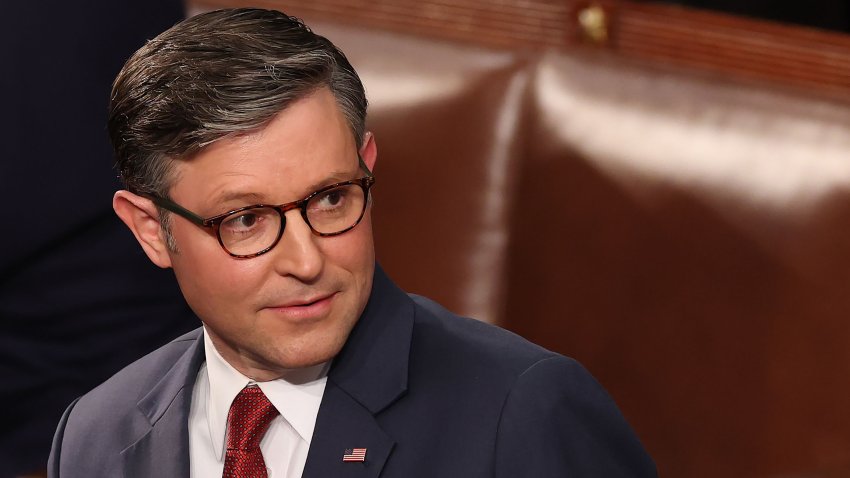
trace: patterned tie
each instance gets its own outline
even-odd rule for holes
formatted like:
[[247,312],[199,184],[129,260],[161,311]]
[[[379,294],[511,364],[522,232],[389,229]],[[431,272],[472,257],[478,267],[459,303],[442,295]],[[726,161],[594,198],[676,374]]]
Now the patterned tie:
[[257,386],[247,386],[239,393],[231,405],[228,416],[227,448],[223,474],[222,478],[268,478],[267,471],[259,445],[271,422],[279,413],[263,393]]

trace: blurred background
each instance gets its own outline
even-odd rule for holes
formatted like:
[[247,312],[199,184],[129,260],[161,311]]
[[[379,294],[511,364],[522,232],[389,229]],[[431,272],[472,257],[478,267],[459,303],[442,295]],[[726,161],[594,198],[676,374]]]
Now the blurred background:
[[0,198],[3,210],[0,225],[0,478],[40,472],[45,468],[53,434],[60,417],[70,402],[142,355],[171,340],[180,333],[197,327],[199,323],[182,299],[172,273],[152,267],[131,234],[112,211],[111,198],[118,185],[105,123],[111,83],[126,59],[147,40],[185,16],[180,0],[66,2],[57,0],[35,2],[5,2],[0,17]]
[[297,15],[344,50],[364,80],[370,102],[369,125],[379,143],[374,219],[379,262],[404,289],[436,299],[454,311],[506,327],[538,343],[581,361],[608,389],[654,458],[663,477],[850,477],[850,294],[846,293],[850,269],[850,5],[837,0],[788,5],[770,1],[723,1],[535,0],[309,1],[191,0],[188,12],[231,6],[262,6]]

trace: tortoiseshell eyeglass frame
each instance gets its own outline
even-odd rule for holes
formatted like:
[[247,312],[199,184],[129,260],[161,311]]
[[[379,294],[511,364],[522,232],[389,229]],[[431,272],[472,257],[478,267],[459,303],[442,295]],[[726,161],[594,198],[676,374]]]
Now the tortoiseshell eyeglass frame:
[[[148,193],[140,193],[138,194],[149,199],[159,207],[174,213],[186,219],[214,235],[224,251],[234,258],[245,259],[256,257],[265,254],[276,246],[282,236],[286,223],[285,213],[293,209],[299,209],[303,219],[314,235],[324,237],[340,235],[356,227],[361,221],[364,215],[370,199],[370,190],[375,181],[375,177],[360,160],[361,166],[368,176],[360,178],[336,183],[320,188],[302,199],[279,205],[255,204],[235,209],[206,219],[167,198]],[[220,234],[220,225],[225,218],[240,212],[258,208],[268,208],[275,209],[279,214],[281,219],[279,231],[274,241],[266,248],[256,253],[245,255],[235,254],[228,250],[223,241]],[[323,233],[318,231],[311,225],[306,212],[306,205],[312,198],[326,191],[346,185],[357,185],[363,189],[364,197],[363,207],[356,221],[350,226],[340,231],[329,233]]]

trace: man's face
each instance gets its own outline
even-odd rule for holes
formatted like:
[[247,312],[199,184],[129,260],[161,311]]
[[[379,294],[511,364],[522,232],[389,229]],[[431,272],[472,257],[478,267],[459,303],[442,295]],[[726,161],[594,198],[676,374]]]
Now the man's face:
[[[370,210],[354,229],[338,236],[324,237],[313,235],[297,209],[286,212],[286,225],[279,243],[268,253],[251,259],[235,259],[226,253],[213,235],[174,214],[171,226],[178,251],[167,254],[186,300],[202,321],[221,355],[239,371],[259,381],[277,378],[283,369],[303,367],[327,361],[338,353],[364,308],[371,290],[374,267],[374,253]],[[210,145],[191,160],[179,163],[170,196],[175,202],[206,218],[249,204],[280,204],[297,200],[326,185],[363,176],[352,134],[331,93],[324,88],[284,109],[266,128],[250,135],[224,139]],[[370,170],[375,161],[375,146],[367,142],[362,154]]]

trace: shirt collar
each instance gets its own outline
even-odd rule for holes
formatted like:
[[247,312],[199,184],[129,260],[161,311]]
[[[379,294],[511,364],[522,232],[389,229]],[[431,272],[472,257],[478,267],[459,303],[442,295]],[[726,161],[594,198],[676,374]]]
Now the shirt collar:
[[245,376],[230,365],[218,352],[204,326],[203,331],[204,347],[209,385],[207,413],[211,440],[217,457],[222,459],[229,408],[234,399],[245,386],[256,383],[282,416],[309,446],[312,437],[319,408],[326,383],[330,362],[292,371],[281,378],[266,382],[256,382]]

